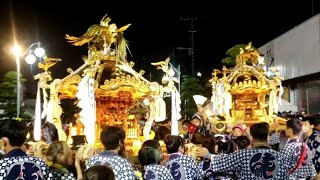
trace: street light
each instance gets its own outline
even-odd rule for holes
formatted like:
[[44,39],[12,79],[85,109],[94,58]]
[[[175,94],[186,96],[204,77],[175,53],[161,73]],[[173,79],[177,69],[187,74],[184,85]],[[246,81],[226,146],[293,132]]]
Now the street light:
[[19,119],[20,117],[20,106],[21,100],[20,95],[21,91],[20,80],[20,57],[25,56],[28,52],[28,54],[25,58],[25,59],[28,64],[32,64],[36,61],[36,57],[32,54],[32,49],[30,49],[36,45],[38,45],[38,47],[33,51],[36,56],[40,58],[43,57],[45,57],[45,51],[44,49],[40,47],[41,42],[39,42],[31,44],[23,53],[22,49],[21,49],[18,44],[15,44],[13,48],[12,47],[12,52],[15,56],[15,57],[17,68],[17,108],[16,106],[17,110],[16,118]]
[[17,106],[16,104],[17,111],[16,118],[18,119],[20,116],[20,60],[21,52],[22,52],[20,47],[19,47],[16,43],[12,49],[12,52],[15,56],[17,68],[17,85],[16,89],[17,95]]
[[[45,54],[45,50],[40,46],[41,44],[42,43],[39,42],[31,44],[25,52],[25,54],[27,53],[29,54],[25,57],[25,61],[29,64],[34,64],[37,58],[38,56],[38,58],[42,58],[46,56]],[[33,50],[32,49],[36,44],[37,46],[37,48]]]
[[25,58],[25,60],[29,65],[30,63],[30,65],[35,63],[36,59],[36,58],[32,53],[31,55],[31,51]]

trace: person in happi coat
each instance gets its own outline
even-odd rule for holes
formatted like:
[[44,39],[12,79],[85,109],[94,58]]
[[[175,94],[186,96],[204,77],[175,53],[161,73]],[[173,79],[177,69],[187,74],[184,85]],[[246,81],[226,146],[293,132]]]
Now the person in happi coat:
[[314,123],[315,120],[314,119],[312,116],[305,116],[307,117],[303,117],[299,120],[301,120],[300,123],[302,125],[302,129],[299,135],[299,138],[305,142],[307,143],[307,142],[309,138],[313,133],[314,124],[313,126],[311,123]]
[[[210,159],[205,159],[199,163],[199,170],[200,168],[204,180],[215,180],[216,178],[214,172],[212,170],[210,162]],[[202,146],[208,149],[209,152],[213,154],[214,153],[216,153],[217,149],[217,143],[215,138],[211,136],[207,136],[203,139],[202,144]]]
[[291,165],[292,165],[289,170],[290,174],[290,179],[294,180],[299,179],[314,178],[316,175],[316,171],[311,161],[311,154],[309,149],[307,145],[302,141],[298,138],[300,132],[302,128],[299,119],[291,119],[286,122],[286,126],[285,133],[288,138],[288,142],[280,152],[281,152],[283,157],[288,160],[291,161]]
[[96,155],[89,159],[87,165],[86,164],[86,169],[88,169],[93,166],[99,165],[103,165],[108,167],[112,169],[114,173],[115,177],[116,180],[133,180],[137,177],[134,175],[134,171],[132,166],[128,160],[126,159],[124,142],[125,138],[125,133],[122,128],[115,126],[106,126],[102,131],[100,135],[100,139],[102,144],[104,147],[105,151]]
[[[59,179],[70,180],[81,179],[82,177],[82,171],[80,165],[80,159],[75,156],[74,156],[72,151],[66,142],[62,141],[57,141],[52,143],[51,143],[47,151],[47,159],[49,166],[49,171],[52,175],[52,180],[61,180]],[[77,177],[79,178],[75,178],[75,175],[70,171],[72,167],[73,163],[75,165],[77,172]]]
[[197,132],[198,132],[205,135],[207,133],[206,124],[205,120],[204,119],[199,113],[195,113],[197,114],[194,114],[191,120],[191,123],[196,126],[197,130]]
[[160,161],[162,157],[162,153],[160,145],[158,141],[152,140],[148,140],[143,143],[143,144],[140,150],[139,151],[139,155],[138,155],[141,165],[143,165],[144,166],[142,176],[144,180],[173,180],[173,178],[169,170],[164,166],[160,165]]
[[[303,131],[305,132],[305,135],[307,135],[306,139],[307,144],[312,154],[312,161],[315,167],[318,174],[320,173],[320,116],[318,115],[315,116],[307,118],[303,118],[301,122]],[[312,133],[308,137],[308,135],[311,131]]]
[[170,135],[166,137],[165,142],[167,150],[170,155],[169,159],[164,165],[169,169],[171,174],[172,174],[174,180],[193,180],[202,179],[201,171],[198,167],[196,162],[194,158],[190,156],[184,155],[185,151],[185,146],[183,138],[179,136]]
[[21,121],[13,120],[4,120],[0,121],[0,148],[3,153],[4,151],[4,157],[0,161],[0,180],[5,180],[3,179],[12,180],[33,180],[35,179],[40,180],[44,180],[50,178],[49,171],[48,173],[48,168],[44,161],[38,158],[29,156],[20,148],[25,142],[28,131],[25,123]]
[[252,139],[252,145],[251,149],[243,149],[231,154],[222,154],[224,155],[211,154],[206,148],[202,148],[198,150],[199,156],[204,157],[211,160],[211,167],[214,172],[237,172],[237,177],[242,180],[272,179],[289,179],[289,162],[284,159],[280,153],[272,149],[268,144],[269,125],[266,123],[258,123],[250,126],[250,132]]

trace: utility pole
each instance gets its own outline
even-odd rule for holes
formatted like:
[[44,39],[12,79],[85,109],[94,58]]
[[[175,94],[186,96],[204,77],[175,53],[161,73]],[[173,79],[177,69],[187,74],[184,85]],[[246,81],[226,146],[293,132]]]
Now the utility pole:
[[192,47],[188,48],[191,52],[189,53],[191,53],[192,67],[192,75],[195,75],[194,69],[195,64],[194,49],[194,33],[198,31],[195,31],[194,28],[194,21],[198,19],[195,17],[182,18],[181,16],[180,20],[185,21],[189,21],[190,23],[190,30],[187,32],[191,33],[191,46]]

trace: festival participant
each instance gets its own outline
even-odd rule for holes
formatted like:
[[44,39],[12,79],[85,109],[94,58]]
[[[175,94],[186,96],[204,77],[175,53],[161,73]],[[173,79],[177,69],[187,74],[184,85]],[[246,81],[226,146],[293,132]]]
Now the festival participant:
[[206,125],[204,119],[197,113],[195,114],[194,114],[192,118],[191,123],[195,125],[197,129],[197,132],[201,133],[205,135],[207,133],[206,130]]
[[[300,123],[302,125],[302,129],[300,134],[299,137],[299,138],[305,142],[307,142],[310,136],[312,135],[314,126],[310,123],[313,123],[314,122],[314,118],[311,116],[306,116],[308,117],[303,117],[299,120],[301,120]],[[309,148],[311,148],[310,146]]]
[[52,175],[52,180],[58,180],[62,179],[67,180],[74,180],[76,179],[74,175],[70,170],[73,164],[75,165],[77,172],[77,179],[82,179],[82,171],[80,166],[80,162],[79,158],[73,155],[72,151],[69,147],[67,143],[63,141],[57,141],[52,143],[51,143],[47,151],[47,160],[49,164],[49,171]]
[[301,130],[301,126],[300,121],[299,119],[291,119],[286,122],[286,126],[285,133],[288,138],[288,142],[285,146],[280,152],[284,158],[291,162],[291,166],[289,171],[290,173],[290,179],[299,179],[314,178],[316,175],[316,171],[311,161],[310,162],[311,156],[310,151],[306,144],[299,139],[298,136]]
[[142,175],[144,180],[151,180],[155,179],[160,180],[173,180],[173,178],[169,170],[164,166],[160,166],[160,161],[162,157],[162,153],[160,145],[158,141],[153,140],[149,140],[144,142],[140,150],[139,149],[139,154],[138,156],[141,164],[142,166],[143,164],[144,168]]
[[133,170],[132,166],[128,160],[126,159],[124,142],[125,138],[125,133],[122,128],[114,126],[106,126],[102,131],[100,135],[100,139],[102,144],[104,147],[105,151],[89,159],[87,164],[86,169],[88,169],[93,166],[99,165],[103,165],[108,167],[112,169],[114,173],[115,177],[116,180],[134,180],[136,177]]
[[231,154],[217,155],[209,153],[206,148],[199,149],[199,156],[204,157],[211,160],[211,167],[214,172],[237,172],[238,179],[246,180],[269,179],[289,179],[289,170],[290,162],[283,158],[280,153],[271,149],[267,142],[268,138],[269,129],[269,125],[266,123],[258,123],[251,126],[250,132],[252,139],[252,149],[247,149],[241,150]]
[[[320,173],[320,116],[318,115],[311,118],[304,117],[301,121],[302,127],[303,130],[306,136],[308,136],[306,140],[308,147],[309,147],[312,154],[312,161],[315,167],[318,174]],[[311,134],[310,136],[310,132],[312,132]],[[312,131],[310,130],[313,129]]]
[[234,139],[240,136],[243,136],[245,131],[245,128],[243,126],[237,125],[238,126],[234,126],[232,129],[232,138]]
[[[205,159],[199,163],[199,169],[200,169],[204,180],[215,180],[215,176],[214,172],[213,172],[210,164],[210,160],[209,159]],[[210,153],[215,154],[217,150],[216,141],[212,136],[206,136],[204,140],[202,142],[202,146],[208,149]]]
[[170,171],[172,175],[174,180],[193,180],[202,179],[201,171],[200,171],[194,158],[193,157],[184,155],[185,151],[185,147],[184,140],[179,136],[178,136],[171,135],[166,137],[165,142],[167,150],[170,155],[169,161],[164,164]]
[[0,160],[0,179],[14,180],[19,179],[31,180],[35,179],[40,180],[49,179],[50,177],[47,166],[44,161],[36,157],[32,157],[27,155],[21,148],[26,139],[27,134],[27,130],[26,125],[23,121],[11,120],[4,120],[0,121],[0,147],[1,151],[6,155]]

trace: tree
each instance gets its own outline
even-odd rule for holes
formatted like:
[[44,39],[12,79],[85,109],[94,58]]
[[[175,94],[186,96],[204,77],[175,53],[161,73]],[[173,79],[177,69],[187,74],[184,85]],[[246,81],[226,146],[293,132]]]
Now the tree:
[[[16,95],[17,89],[17,72],[15,71],[10,71],[5,74],[1,80],[0,87],[0,109],[4,111],[0,115],[0,119],[12,119],[16,116],[17,94]],[[21,113],[20,118],[23,119],[31,119],[31,116],[25,113],[25,109],[23,106],[21,109]],[[20,81],[21,83],[26,81],[26,80],[20,73]]]
[[[244,44],[238,44],[236,45],[231,48],[227,50],[226,55],[228,55],[228,57],[224,58],[223,58],[221,62],[226,65],[229,66],[235,66],[236,64],[236,58],[237,56],[240,52],[240,48],[245,49],[245,47],[248,45]],[[253,49],[257,49],[256,48],[252,46]]]
[[181,99],[182,105],[181,103],[182,115],[185,116],[185,114],[188,118],[193,116],[197,111],[197,107],[193,99],[193,95],[202,95],[204,89],[200,82],[200,80],[192,76],[186,75],[183,76],[183,81],[181,85]]

